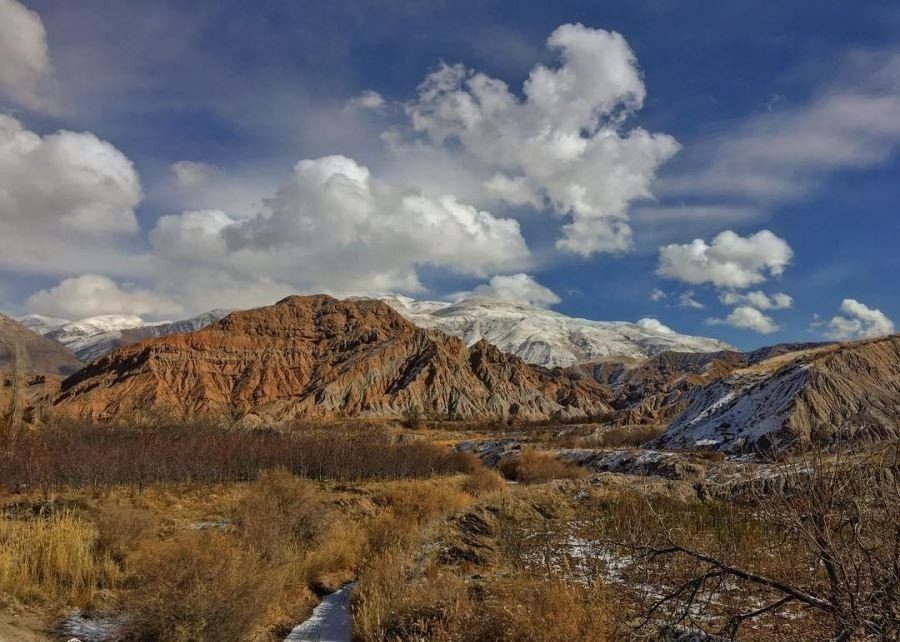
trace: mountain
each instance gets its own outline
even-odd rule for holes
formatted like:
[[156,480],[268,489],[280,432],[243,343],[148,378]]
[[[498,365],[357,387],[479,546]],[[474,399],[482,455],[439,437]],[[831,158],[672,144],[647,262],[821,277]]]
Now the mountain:
[[191,332],[199,330],[226,317],[230,312],[229,310],[216,309],[187,319],[178,321],[147,324],[140,327],[121,330],[121,339],[114,347],[137,342],[149,338],[166,336],[171,334]]
[[33,314],[26,315],[17,319],[22,324],[70,349],[81,361],[88,362],[121,346],[148,338],[181,332],[195,331],[229,314],[224,310],[214,310],[185,320],[170,322],[146,322],[139,316],[127,314],[115,314],[94,316],[75,321],[71,321],[57,317]]
[[232,416],[248,421],[347,416],[400,417],[414,408],[435,416],[466,419],[516,416],[525,419],[584,416],[608,411],[602,388],[590,378],[531,365],[480,340],[469,348],[458,338],[416,327],[386,304],[373,300],[339,300],[320,295],[289,297],[272,306],[234,313],[199,331],[156,338],[122,347],[100,358],[63,383],[55,405],[61,413],[100,420],[133,420],[143,415],[183,418]]
[[7,316],[0,314],[0,370],[10,370],[18,356],[24,357],[26,372],[43,375],[70,375],[81,368],[81,362],[65,348],[52,340],[43,337]]
[[110,314],[95,316],[62,324],[45,332],[44,336],[63,345],[73,352],[81,361],[88,362],[101,355],[113,349],[119,345],[122,331],[141,327],[147,324],[140,316],[125,314]]
[[70,320],[59,317],[37,314],[27,314],[27,315],[16,317],[14,320],[33,331],[42,336],[54,329],[71,322]]
[[815,347],[771,357],[712,381],[689,392],[686,407],[672,422],[663,435],[650,445],[662,448],[710,448],[730,453],[779,450],[806,443],[830,444],[900,435],[900,334],[876,339]]
[[470,346],[483,339],[505,352],[510,352],[530,363],[547,367],[566,367],[583,363],[623,359],[642,360],[665,351],[710,352],[735,349],[726,343],[713,339],[683,335],[661,328],[648,327],[634,323],[594,321],[571,317],[549,310],[519,303],[484,297],[472,297],[453,303],[430,301],[419,301],[399,295],[389,295],[379,298],[419,327],[434,328],[461,338]]
[[618,425],[643,424],[663,425],[684,410],[689,402],[688,394],[696,388],[723,377],[738,369],[747,367],[778,355],[824,347],[829,343],[783,343],[748,352],[724,351],[705,353],[693,353],[666,351],[642,361],[625,363],[613,362],[575,366],[573,370],[589,375],[599,383],[608,387],[612,406],[618,411],[615,421]]

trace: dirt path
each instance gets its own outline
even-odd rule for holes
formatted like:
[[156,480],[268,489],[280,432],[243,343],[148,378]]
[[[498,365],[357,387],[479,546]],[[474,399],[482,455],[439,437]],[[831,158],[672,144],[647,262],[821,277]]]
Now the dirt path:
[[293,629],[283,642],[351,642],[352,624],[352,616],[350,610],[350,599],[355,583],[349,583],[336,592],[326,596],[314,610],[310,618]]

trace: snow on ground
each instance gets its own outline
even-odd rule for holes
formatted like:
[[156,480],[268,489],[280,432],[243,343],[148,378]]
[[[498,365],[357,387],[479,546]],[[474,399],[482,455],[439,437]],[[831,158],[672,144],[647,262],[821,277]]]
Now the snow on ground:
[[310,618],[293,629],[283,642],[351,642],[352,628],[352,615],[350,609],[350,598],[356,583],[349,583],[336,592],[326,596],[314,610]]
[[809,375],[807,365],[798,365],[784,368],[772,374],[766,373],[739,372],[691,392],[692,404],[674,420],[663,435],[653,442],[653,446],[673,449],[684,448],[712,447],[723,452],[736,452],[746,447],[751,447],[765,436],[777,436],[791,413],[798,393],[806,385]]
[[59,632],[65,637],[83,642],[107,642],[117,639],[124,622],[122,618],[97,614],[91,614],[78,610],[67,616],[59,625]]

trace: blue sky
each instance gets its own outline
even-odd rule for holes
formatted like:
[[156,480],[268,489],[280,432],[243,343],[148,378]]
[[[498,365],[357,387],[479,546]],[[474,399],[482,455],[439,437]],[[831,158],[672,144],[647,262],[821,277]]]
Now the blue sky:
[[745,348],[781,341],[860,337],[890,331],[900,316],[900,216],[900,10],[894,2],[328,2],[103,2],[91,0],[0,0],[0,108],[9,142],[0,154],[0,213],[0,308],[16,313],[34,311],[68,316],[133,311],[150,318],[179,317],[214,307],[261,305],[292,291],[358,294],[395,290],[433,299],[473,290],[532,301],[572,315],[605,320],[657,319],[679,332],[715,336]]

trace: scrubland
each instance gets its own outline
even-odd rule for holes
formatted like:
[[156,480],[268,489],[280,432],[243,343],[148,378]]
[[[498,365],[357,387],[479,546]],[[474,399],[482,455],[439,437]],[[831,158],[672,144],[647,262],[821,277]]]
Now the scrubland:
[[827,472],[815,459],[802,464],[811,474],[799,492],[774,498],[751,493],[726,501],[696,496],[690,485],[609,474],[594,475],[546,449],[550,428],[530,445],[490,470],[473,456],[452,451],[453,431],[336,422],[261,431],[226,430],[216,426],[97,427],[72,425],[16,435],[0,451],[0,612],[30,614],[47,639],[72,610],[115,622],[122,642],[278,641],[310,612],[320,597],[354,578],[358,583],[353,595],[354,639],[360,642],[544,642],[678,639],[684,632],[700,629],[747,641],[896,640],[898,632],[900,509],[897,479],[881,472],[896,469],[896,455],[848,475]]

